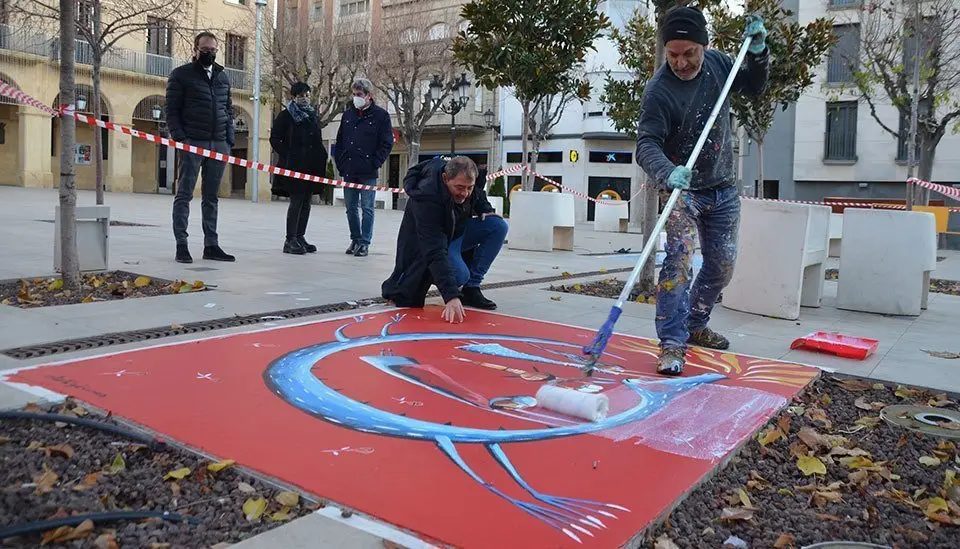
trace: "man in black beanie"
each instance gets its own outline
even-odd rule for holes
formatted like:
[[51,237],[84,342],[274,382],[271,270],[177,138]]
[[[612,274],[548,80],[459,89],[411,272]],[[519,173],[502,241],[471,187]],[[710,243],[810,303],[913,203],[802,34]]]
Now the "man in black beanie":
[[[692,171],[685,166],[733,67],[733,58],[709,47],[706,19],[698,9],[681,6],[670,11],[664,19],[661,31],[667,61],[646,84],[639,123],[636,154],[638,163],[664,194],[674,189],[684,190],[666,224],[666,254],[658,281],[656,324],[661,349],[657,371],[666,375],[681,375],[684,366],[687,344],[717,349],[727,349],[730,341],[706,326],[720,292],[732,278],[737,252],[740,204],[734,173],[734,160],[728,97],[718,114]],[[766,31],[759,16],[749,16],[744,34],[752,39],[744,64],[733,83],[731,92],[758,96],[765,87],[769,69],[769,51],[765,45]],[[695,281],[691,284],[695,229],[699,233],[703,265]]]

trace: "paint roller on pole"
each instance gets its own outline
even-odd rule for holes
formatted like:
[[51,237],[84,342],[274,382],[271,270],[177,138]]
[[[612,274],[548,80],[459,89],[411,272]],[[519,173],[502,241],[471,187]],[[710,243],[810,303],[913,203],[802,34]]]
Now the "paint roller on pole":
[[[649,258],[663,228],[682,192],[680,189],[674,189],[671,194],[651,234],[647,236],[647,240],[638,260],[617,300],[612,308],[608,318],[599,330],[592,343],[583,349],[583,353],[591,356],[585,368],[585,373],[590,376],[613,333],[614,326],[622,312],[623,305],[627,300],[646,262]],[[685,166],[692,171],[712,127],[726,98],[751,43],[752,37],[746,35],[718,99]]]

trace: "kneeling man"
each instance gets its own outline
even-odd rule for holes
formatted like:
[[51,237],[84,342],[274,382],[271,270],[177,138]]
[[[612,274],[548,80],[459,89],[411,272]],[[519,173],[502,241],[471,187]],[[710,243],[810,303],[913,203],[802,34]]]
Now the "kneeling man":
[[[466,157],[458,156],[447,161],[441,158],[427,160],[409,169],[403,183],[408,199],[398,235],[395,270],[382,285],[382,297],[402,307],[423,307],[430,284],[436,285],[446,305],[442,315],[447,322],[458,323],[465,319],[464,306],[490,310],[495,309],[496,304],[483,296],[479,286],[503,245],[508,229],[507,224],[490,204],[483,189],[484,180],[474,162]],[[464,252],[473,252],[468,264],[464,257]]]

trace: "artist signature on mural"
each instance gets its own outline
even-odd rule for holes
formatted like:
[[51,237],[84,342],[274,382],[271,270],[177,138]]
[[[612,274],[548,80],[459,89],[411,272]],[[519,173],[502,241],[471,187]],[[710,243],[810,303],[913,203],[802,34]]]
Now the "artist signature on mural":
[[89,393],[102,398],[108,397],[106,393],[101,392],[61,375],[56,375],[52,376],[47,376],[51,379],[72,388]]
[[366,455],[373,453],[375,449],[371,447],[354,448],[347,446],[339,449],[323,450],[322,453],[330,453],[335,456],[339,456],[343,453],[351,452]]

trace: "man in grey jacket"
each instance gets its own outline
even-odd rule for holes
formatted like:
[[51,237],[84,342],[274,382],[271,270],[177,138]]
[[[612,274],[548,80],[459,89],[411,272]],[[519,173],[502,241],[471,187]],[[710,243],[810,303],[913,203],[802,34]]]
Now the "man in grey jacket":
[[[684,190],[666,224],[666,256],[659,276],[656,323],[661,352],[658,362],[658,373],[680,376],[684,368],[687,344],[717,349],[728,349],[730,341],[706,326],[721,291],[731,280],[737,253],[740,204],[733,168],[734,163],[728,97],[719,113],[692,171],[685,166],[732,69],[733,61],[728,55],[709,47],[707,27],[703,14],[695,8],[681,7],[669,11],[660,32],[666,51],[666,62],[645,86],[641,115],[638,123],[637,162],[664,193],[673,189]],[[750,16],[745,33],[752,38],[744,66],[735,78],[730,93],[760,94],[766,86],[770,53],[765,44],[766,31],[760,17]],[[691,284],[695,231],[699,233],[704,264],[695,281]]]

